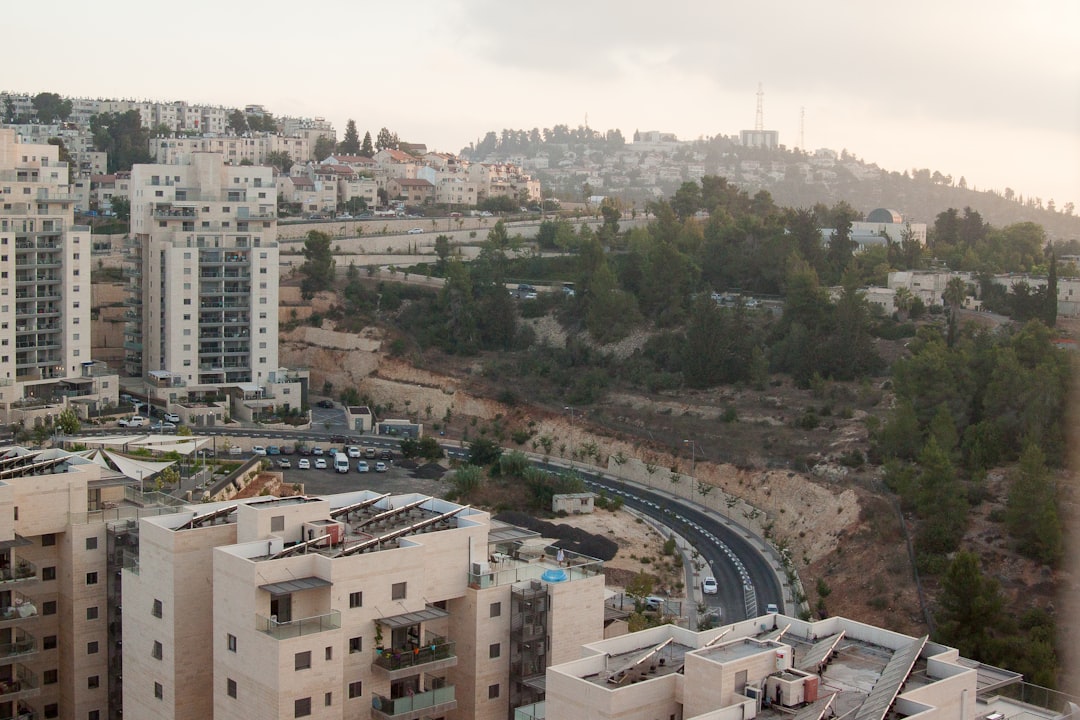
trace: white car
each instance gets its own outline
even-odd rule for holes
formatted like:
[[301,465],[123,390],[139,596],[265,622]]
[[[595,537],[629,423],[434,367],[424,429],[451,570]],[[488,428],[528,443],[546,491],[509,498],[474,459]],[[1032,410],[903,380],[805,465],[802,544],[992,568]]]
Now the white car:
[[774,603],[768,603],[766,607],[766,614],[774,614],[779,613],[778,605]]
[[718,591],[718,585],[716,579],[711,576],[706,576],[702,582],[702,592],[706,595],[715,595]]
[[164,418],[165,421],[171,423],[180,423],[180,418],[178,414],[172,413],[165,413]]
[[385,462],[380,461],[375,463],[375,471],[379,473],[386,472],[388,468]]
[[117,422],[120,427],[141,427],[147,424],[146,418],[136,415],[129,418],[124,418]]
[[311,468],[311,461],[307,458],[301,458],[298,462],[297,467],[302,470],[306,470]]
[[321,456],[324,454],[324,450],[319,446],[317,445],[312,448],[312,454],[316,456]]
[[358,461],[356,466],[357,472],[362,473],[367,473],[371,470],[368,464],[365,460]]
[[323,457],[316,457],[314,464],[315,469],[327,469],[327,460]]
[[229,455],[242,455],[243,451],[241,447],[237,445],[230,445],[228,452]]
[[282,458],[278,460],[278,467],[282,469],[287,469],[291,468],[291,462],[289,458]]
[[265,447],[260,445],[256,445],[252,447],[252,454],[257,455],[263,456],[267,455],[267,451]]
[[362,452],[359,446],[349,446],[347,449],[347,453],[348,457],[354,459],[362,457]]
[[407,231],[407,234],[413,235],[417,234],[421,234],[424,232],[422,228],[412,228]]

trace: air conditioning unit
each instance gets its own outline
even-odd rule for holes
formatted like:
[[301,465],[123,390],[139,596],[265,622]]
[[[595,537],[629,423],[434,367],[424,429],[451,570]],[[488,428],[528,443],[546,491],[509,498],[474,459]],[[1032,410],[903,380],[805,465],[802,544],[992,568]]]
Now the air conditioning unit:
[[489,566],[487,562],[473,562],[471,565],[471,575],[477,576],[487,574],[490,572]]

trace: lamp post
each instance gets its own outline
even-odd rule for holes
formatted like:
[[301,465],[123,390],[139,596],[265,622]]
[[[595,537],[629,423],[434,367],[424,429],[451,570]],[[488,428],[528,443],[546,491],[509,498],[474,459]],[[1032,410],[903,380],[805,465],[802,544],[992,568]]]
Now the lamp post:
[[682,444],[690,444],[692,451],[692,465],[691,476],[696,478],[696,442],[691,439],[684,439]]
[[565,406],[563,411],[569,411],[570,415],[570,438],[571,468],[573,468],[574,460],[574,448],[573,444],[574,418],[575,409],[571,406]]

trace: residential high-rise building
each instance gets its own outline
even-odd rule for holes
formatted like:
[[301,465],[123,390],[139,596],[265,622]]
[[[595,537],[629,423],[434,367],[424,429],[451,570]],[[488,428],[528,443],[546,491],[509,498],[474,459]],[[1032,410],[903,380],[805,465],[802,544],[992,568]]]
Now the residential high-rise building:
[[86,408],[98,402],[116,402],[118,378],[90,369],[91,255],[92,248],[90,228],[73,224],[74,197],[69,193],[69,165],[59,160],[59,149],[55,145],[20,143],[13,129],[0,129],[0,424],[29,423],[54,416],[71,403]]
[[133,166],[130,184],[131,217],[129,322],[125,329],[126,372],[143,378],[168,373],[174,387],[186,387],[186,396],[203,392],[214,396],[228,386],[264,386],[278,369],[278,247],[276,233],[276,191],[271,167],[228,165],[220,152],[193,152],[181,164]]
[[604,618],[602,562],[550,547],[530,532],[492,521],[486,512],[420,494],[394,496],[364,491],[321,497],[263,498],[192,506],[174,514],[140,521],[138,570],[124,572],[124,710],[126,718],[300,718],[398,719],[447,718],[505,720],[515,705],[541,697],[546,666],[578,657],[580,643],[602,639]]

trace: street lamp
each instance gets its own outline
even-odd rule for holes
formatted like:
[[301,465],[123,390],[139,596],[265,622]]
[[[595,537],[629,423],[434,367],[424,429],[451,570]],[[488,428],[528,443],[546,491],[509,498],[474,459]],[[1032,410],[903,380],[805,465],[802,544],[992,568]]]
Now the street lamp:
[[689,439],[684,439],[682,444],[690,444],[692,451],[692,467],[691,476],[696,478],[696,441]]
[[564,411],[569,411],[570,415],[570,442],[571,464],[571,468],[573,467],[574,459],[573,433],[574,427],[574,417],[575,409],[571,406],[564,406]]

